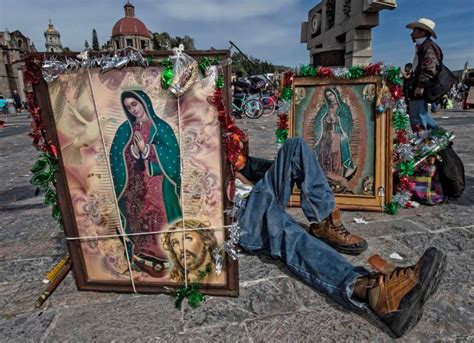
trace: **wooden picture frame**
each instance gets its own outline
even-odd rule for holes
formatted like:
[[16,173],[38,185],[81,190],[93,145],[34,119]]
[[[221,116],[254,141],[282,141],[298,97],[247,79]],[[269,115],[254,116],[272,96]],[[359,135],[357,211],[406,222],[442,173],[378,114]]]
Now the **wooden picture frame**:
[[[293,96],[289,122],[289,137],[302,136],[315,153],[335,195],[336,205],[343,209],[356,210],[383,211],[383,206],[391,201],[392,191],[392,171],[391,152],[393,139],[390,102],[390,95],[380,76],[372,76],[345,80],[311,77],[295,77],[293,84]],[[290,206],[300,206],[299,190],[295,188],[290,199]],[[377,111],[376,104],[382,101],[386,105],[381,113]]]
[[[102,73],[99,68],[94,68],[65,73],[49,84],[41,77],[41,68],[31,71],[41,80],[32,88],[46,126],[46,134],[58,149],[59,170],[56,174],[56,190],[78,290],[153,293],[173,293],[175,289],[194,281],[200,281],[203,294],[238,296],[238,263],[223,252],[222,272],[217,275],[211,249],[221,245],[229,236],[228,228],[233,222],[227,210],[233,207],[227,192],[231,180],[230,169],[221,139],[223,128],[218,119],[217,110],[208,99],[214,96],[215,84],[199,76],[190,90],[178,99],[167,90],[162,89],[160,79],[162,68],[158,62],[173,53],[161,51],[150,53],[154,61],[147,67],[127,67]],[[203,57],[226,59],[231,56],[228,50],[184,51],[198,61]],[[224,102],[230,109],[230,65],[223,67],[225,81]],[[147,142],[145,152],[137,150],[136,127],[141,130],[143,141]],[[137,124],[133,106],[138,106],[143,108],[140,113],[152,119]],[[212,270],[201,281],[194,277],[209,266]],[[181,188],[177,187],[175,171],[182,162],[183,168],[178,170]],[[140,228],[128,232],[125,227],[131,223]],[[176,150],[179,155],[178,162],[162,162],[176,157]],[[174,192],[182,202],[177,203],[170,195]],[[170,141],[157,140],[158,132]],[[125,171],[125,181],[120,179],[121,171]],[[145,234],[141,228],[146,228],[153,234]],[[175,209],[179,205],[182,216]],[[180,111],[179,123],[176,112]]]

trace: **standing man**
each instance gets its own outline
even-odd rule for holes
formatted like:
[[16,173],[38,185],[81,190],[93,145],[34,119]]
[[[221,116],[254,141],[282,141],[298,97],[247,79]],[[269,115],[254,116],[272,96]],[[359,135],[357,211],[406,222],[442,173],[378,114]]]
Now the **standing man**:
[[443,54],[441,49],[431,38],[437,38],[436,34],[434,30],[436,24],[431,19],[421,18],[418,21],[410,23],[405,27],[412,29],[411,37],[416,46],[416,54],[413,63],[413,79],[412,90],[408,96],[408,103],[410,120],[411,126],[413,130],[437,128],[437,124],[429,114],[428,103],[423,98],[425,87],[429,86],[435,79],[441,69],[441,65],[443,58]]
[[248,88],[250,87],[250,82],[247,81],[243,76],[243,72],[241,71],[237,71],[236,74],[236,79],[232,82],[233,88],[234,86],[233,97],[233,102],[236,108],[234,113],[236,118],[242,118],[242,108],[241,110],[242,103],[246,93],[248,92]]
[[13,90],[13,100],[14,100],[17,111],[21,110],[22,106],[22,102],[20,97],[17,91],[15,90]]

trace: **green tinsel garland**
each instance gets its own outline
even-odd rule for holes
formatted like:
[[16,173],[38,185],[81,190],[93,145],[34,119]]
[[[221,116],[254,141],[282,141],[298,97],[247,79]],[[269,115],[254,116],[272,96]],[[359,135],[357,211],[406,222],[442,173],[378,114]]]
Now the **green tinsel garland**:
[[278,128],[275,132],[276,137],[277,139],[277,143],[283,144],[281,143],[283,143],[287,140],[288,136],[288,129],[286,129]]
[[302,65],[300,68],[299,75],[302,76],[316,76],[317,72],[317,68],[311,65]]
[[384,206],[384,211],[389,214],[391,215],[395,215],[400,207],[401,206],[397,203],[393,201],[385,205]]
[[408,124],[408,117],[404,114],[398,111],[395,111],[393,115],[393,121],[394,129],[397,130],[404,130],[407,128]]
[[396,85],[401,85],[402,83],[402,81],[400,77],[400,68],[398,67],[388,67],[383,74],[383,78],[387,80]]
[[171,60],[167,57],[162,61],[160,62],[160,66],[164,67],[164,69],[161,75],[161,84],[163,89],[167,89],[171,86],[174,76],[173,66]]
[[353,79],[362,77],[364,73],[363,67],[362,67],[358,65],[354,65],[350,67],[348,71],[348,78]]
[[198,67],[202,75],[205,76],[207,69],[212,65],[219,65],[221,61],[219,58],[215,58],[203,57],[198,63]]
[[291,101],[292,99],[293,93],[293,89],[292,91],[291,87],[284,87],[282,91],[281,96],[282,100],[287,101]]
[[225,84],[225,80],[223,75],[219,76],[216,80],[216,88],[221,89],[223,89]]
[[179,309],[181,308],[181,305],[184,299],[188,299],[188,303],[192,308],[196,308],[201,302],[205,301],[205,297],[199,290],[201,286],[200,283],[206,276],[212,272],[211,264],[209,262],[206,266],[204,271],[198,271],[198,277],[195,282],[189,284],[188,287],[184,286],[178,289],[175,293],[175,307]]
[[45,204],[46,204],[52,207],[52,217],[62,226],[61,219],[62,219],[60,209],[57,200],[57,195],[55,189],[55,172],[58,171],[58,161],[54,156],[48,153],[42,153],[31,169],[33,175],[30,181],[31,184],[37,186],[36,194],[39,194],[40,190],[45,191]]
[[398,163],[397,168],[400,176],[410,176],[414,174],[415,165],[414,161],[410,161],[404,162],[402,161]]

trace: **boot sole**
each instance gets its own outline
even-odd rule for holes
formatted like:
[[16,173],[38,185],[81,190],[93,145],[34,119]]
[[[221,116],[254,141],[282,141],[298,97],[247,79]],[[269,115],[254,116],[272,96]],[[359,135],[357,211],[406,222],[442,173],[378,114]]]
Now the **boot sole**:
[[314,237],[324,242],[332,247],[339,252],[342,253],[350,255],[358,255],[365,251],[368,247],[368,245],[367,241],[364,241],[364,244],[358,246],[350,245],[341,245],[320,237],[311,233]]
[[[402,299],[398,311],[387,314],[381,317],[382,321],[388,326],[397,338],[402,336],[416,326],[423,314],[423,306],[430,297],[435,294],[439,286],[440,281],[446,268],[446,255],[437,249],[435,248],[429,248],[425,254],[432,250],[434,255],[432,262],[423,280],[411,291]],[[419,287],[420,284],[422,288],[418,290],[414,289]]]

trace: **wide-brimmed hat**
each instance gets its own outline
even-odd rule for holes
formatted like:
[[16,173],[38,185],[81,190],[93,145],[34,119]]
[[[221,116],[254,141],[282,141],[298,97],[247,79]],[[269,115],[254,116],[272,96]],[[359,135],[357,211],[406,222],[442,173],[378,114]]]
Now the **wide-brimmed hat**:
[[436,34],[434,30],[435,26],[436,26],[435,22],[429,19],[425,18],[419,18],[418,21],[407,24],[406,27],[410,29],[419,28],[423,29],[429,32],[435,38],[437,38]]

